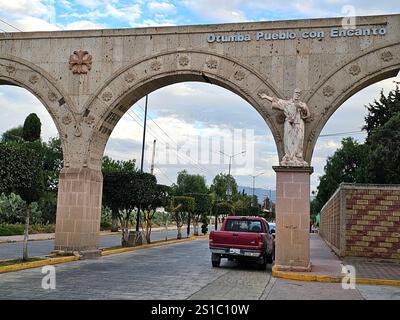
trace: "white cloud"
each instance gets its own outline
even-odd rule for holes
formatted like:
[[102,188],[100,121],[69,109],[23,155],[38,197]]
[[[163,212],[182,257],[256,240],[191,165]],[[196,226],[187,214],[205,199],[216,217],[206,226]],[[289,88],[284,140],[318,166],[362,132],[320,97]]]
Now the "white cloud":
[[211,20],[217,22],[236,22],[249,21],[244,11],[246,7],[246,2],[238,0],[221,0],[217,1],[213,0],[187,0],[183,2],[187,8],[203,19],[206,20]]
[[166,2],[161,2],[153,1],[148,4],[148,8],[153,11],[160,12],[167,14],[171,14],[176,12],[176,8],[173,4]]
[[96,23],[91,21],[85,20],[81,20],[83,21],[76,21],[68,24],[62,29],[69,30],[79,30],[98,29],[102,29],[106,28],[106,25],[104,24]]
[[48,6],[43,3],[43,1],[39,0],[0,0],[0,12],[16,15],[22,15],[39,16],[50,15],[52,8],[52,6]]
[[51,31],[60,30],[60,27],[57,26],[43,19],[32,17],[27,16],[16,20],[14,23],[15,26],[24,31]]

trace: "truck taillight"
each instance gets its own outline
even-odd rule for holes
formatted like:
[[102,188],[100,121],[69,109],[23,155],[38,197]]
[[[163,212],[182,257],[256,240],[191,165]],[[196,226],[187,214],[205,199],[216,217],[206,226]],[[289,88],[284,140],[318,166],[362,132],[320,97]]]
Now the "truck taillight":
[[212,231],[209,236],[209,243],[212,243],[214,239],[214,232]]
[[260,234],[258,234],[258,244],[259,246],[263,246],[263,236]]

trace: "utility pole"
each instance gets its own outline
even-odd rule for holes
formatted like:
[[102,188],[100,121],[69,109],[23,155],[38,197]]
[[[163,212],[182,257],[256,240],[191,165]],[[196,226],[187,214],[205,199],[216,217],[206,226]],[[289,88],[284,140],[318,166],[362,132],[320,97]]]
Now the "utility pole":
[[256,175],[252,175],[253,181],[252,200],[252,206],[254,206],[254,202],[255,188],[255,179],[256,177],[261,175],[265,173],[262,173],[264,172],[260,173]]
[[[145,142],[146,132],[147,114],[148,99],[148,95],[146,95],[145,106],[144,124],[143,135],[142,148],[141,167],[140,172],[143,173],[144,157]],[[139,206],[136,219],[136,229],[137,233],[139,231],[140,217],[140,213],[141,207],[139,203]]]
[[246,152],[245,150],[243,151],[233,155],[229,155],[224,153],[225,152],[220,151],[220,153],[228,157],[229,157],[228,178],[229,176],[228,187],[228,191],[227,189],[228,197],[230,198],[232,190],[231,189],[231,182],[230,178],[231,174],[230,175],[231,171],[232,159],[236,156],[240,154],[244,154]]
[[153,151],[152,156],[151,169],[151,173],[153,176],[154,169],[154,165],[155,153],[156,139],[154,139],[153,144]]

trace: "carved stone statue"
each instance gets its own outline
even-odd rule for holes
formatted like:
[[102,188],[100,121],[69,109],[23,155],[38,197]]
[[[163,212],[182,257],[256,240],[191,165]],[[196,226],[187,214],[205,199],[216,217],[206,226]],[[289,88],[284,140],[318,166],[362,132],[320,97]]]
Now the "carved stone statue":
[[284,150],[285,154],[280,163],[281,166],[308,166],[309,164],[304,160],[303,155],[304,129],[304,120],[310,117],[310,112],[308,107],[305,102],[300,101],[301,89],[295,88],[293,98],[286,100],[271,97],[263,93],[259,94],[260,98],[269,100],[273,109],[277,109],[283,112],[285,116],[284,129]]

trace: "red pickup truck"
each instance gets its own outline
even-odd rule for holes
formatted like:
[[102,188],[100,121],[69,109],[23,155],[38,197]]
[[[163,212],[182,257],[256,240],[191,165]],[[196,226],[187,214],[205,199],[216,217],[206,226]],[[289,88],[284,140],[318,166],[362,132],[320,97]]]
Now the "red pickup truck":
[[229,216],[225,218],[220,231],[212,231],[209,236],[209,247],[211,251],[211,259],[213,267],[220,267],[221,258],[228,258],[228,260],[237,260],[244,259],[255,260],[261,270],[265,270],[267,263],[272,263],[275,255],[275,246],[274,239],[270,233],[268,222],[263,217],[251,217]]

